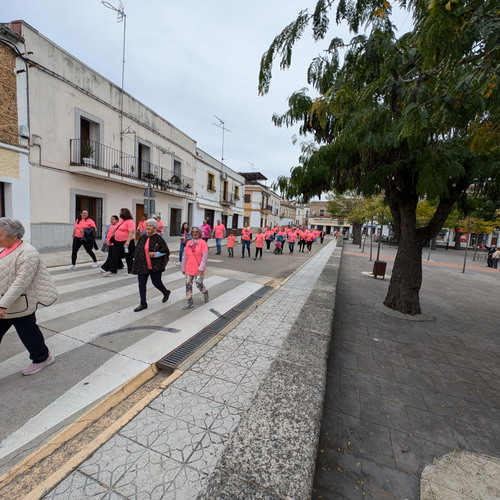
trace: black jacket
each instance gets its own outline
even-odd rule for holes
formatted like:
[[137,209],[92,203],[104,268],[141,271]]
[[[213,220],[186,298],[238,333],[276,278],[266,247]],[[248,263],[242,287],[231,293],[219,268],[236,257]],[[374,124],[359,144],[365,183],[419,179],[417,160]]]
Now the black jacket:
[[141,274],[148,274],[149,272],[147,265],[146,257],[144,247],[149,237],[149,251],[152,252],[158,251],[166,254],[165,256],[156,258],[151,258],[152,267],[152,271],[164,271],[169,259],[170,252],[167,244],[160,235],[155,234],[150,237],[146,235],[142,235],[138,241],[136,246],[134,260],[132,268],[132,274],[138,275]]

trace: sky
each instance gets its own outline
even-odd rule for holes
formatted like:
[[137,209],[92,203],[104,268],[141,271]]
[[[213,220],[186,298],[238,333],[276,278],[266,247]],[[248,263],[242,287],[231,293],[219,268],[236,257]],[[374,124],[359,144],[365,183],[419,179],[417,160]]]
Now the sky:
[[[309,29],[295,48],[291,68],[281,72],[275,63],[270,92],[264,96],[258,96],[258,80],[260,60],[276,35],[304,9],[313,10],[317,0],[122,0],[126,16],[126,41],[124,90],[160,115],[197,142],[198,147],[215,158],[221,159],[223,134],[218,117],[224,121],[224,163],[237,172],[260,172],[269,179],[268,185],[280,175],[288,175],[291,168],[299,164],[301,138],[294,146],[292,139],[299,128],[278,128],[272,122],[273,113],[283,114],[287,109],[287,98],[295,91],[307,86],[306,73],[310,61],[321,52],[323,46],[314,43]],[[123,23],[117,23],[117,13],[103,6],[100,0],[0,0],[0,23],[22,19],[59,46],[117,85],[121,85],[122,71]],[[348,37],[347,30],[335,27],[335,36]],[[117,8],[120,0],[109,0]]]

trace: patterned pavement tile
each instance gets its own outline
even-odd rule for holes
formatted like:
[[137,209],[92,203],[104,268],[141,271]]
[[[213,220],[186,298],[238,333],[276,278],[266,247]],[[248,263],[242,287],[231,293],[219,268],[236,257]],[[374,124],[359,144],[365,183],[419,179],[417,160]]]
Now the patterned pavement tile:
[[159,436],[174,418],[150,407],[146,407],[122,429],[119,432],[119,434],[140,444],[145,447],[150,447]]
[[214,375],[214,377],[220,379],[230,381],[239,384],[245,378],[246,374],[250,369],[246,366],[242,366],[238,364],[234,364],[226,362],[221,365],[219,369]]
[[161,500],[191,500],[195,499],[204,487],[207,479],[207,475],[195,469],[188,467],[183,467],[173,482],[170,483],[169,488],[165,493]]
[[116,433],[104,446],[99,449],[85,462],[80,466],[78,470],[98,482],[109,487],[114,487],[121,477],[140,459],[141,455],[145,453],[146,449],[138,444]]
[[250,389],[242,385],[235,384],[221,379],[213,378],[210,383],[206,385],[200,395],[208,399],[210,399],[242,409],[246,408],[253,394],[253,389]]
[[174,381],[171,387],[191,393],[195,394],[199,393],[210,379],[210,377],[202,373],[189,370],[189,371],[183,373],[181,377]]
[[228,439],[228,435],[224,437],[218,434],[211,432],[207,432],[196,448],[188,461],[188,465],[204,474],[208,475],[212,472],[223,449]]
[[147,449],[139,458],[135,463],[120,479],[114,488],[118,493],[130,499],[153,500],[160,500],[164,498],[167,491],[182,468],[182,464],[153,450]]
[[195,448],[205,432],[205,430],[195,425],[189,424],[179,419],[172,419],[169,424],[164,426],[162,432],[149,448],[168,457],[182,464],[186,463]]
[[77,471],[75,471],[66,478],[44,497],[45,500],[72,500],[82,498],[92,498],[96,500],[115,500],[119,498],[116,494],[110,492],[103,486],[91,478]]
[[197,395],[173,389],[175,390],[169,391],[169,395],[161,398],[157,398],[154,402],[150,404],[150,407],[159,411],[176,419],[182,420],[188,424],[195,425],[205,430],[209,429],[220,413],[223,407],[222,403],[211,400]]
[[224,405],[221,410],[216,420],[215,420],[209,432],[218,434],[222,436],[228,436],[238,425],[242,416],[246,411],[228,405]]

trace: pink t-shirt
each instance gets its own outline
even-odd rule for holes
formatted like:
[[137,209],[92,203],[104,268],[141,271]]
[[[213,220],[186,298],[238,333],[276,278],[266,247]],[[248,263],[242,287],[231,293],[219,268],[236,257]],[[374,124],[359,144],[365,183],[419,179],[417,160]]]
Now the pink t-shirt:
[[295,231],[290,231],[288,235],[289,242],[291,243],[295,243],[297,238],[297,232]]
[[126,241],[129,235],[129,231],[135,231],[135,224],[132,219],[128,219],[124,221],[120,221],[116,224],[116,228],[114,232],[114,236],[116,241]]
[[199,271],[203,271],[205,275],[205,267],[208,254],[208,244],[202,239],[200,238],[196,240],[190,240],[185,246],[183,258],[183,270],[187,275],[191,275],[193,276],[198,275]]
[[256,244],[256,248],[263,248],[263,247],[265,236],[263,233],[257,233],[255,237]]
[[138,225],[138,231],[141,232],[145,231],[146,227],[145,229],[145,223],[146,225],[145,221],[143,221],[141,220]]
[[84,229],[89,228],[96,228],[96,226],[93,220],[89,218],[85,218],[87,219],[81,219],[79,222],[78,219],[75,223],[75,237],[80,238],[82,237],[84,233]]
[[225,227],[223,224],[219,224],[214,227],[214,234],[216,239],[220,239],[224,238],[224,232],[226,228]]
[[204,224],[206,225],[201,225],[200,229],[201,229],[203,238],[210,238],[211,228],[209,224]]
[[242,229],[241,238],[244,241],[251,241],[252,233],[253,233],[252,229],[248,227],[249,228],[244,228]]
[[270,240],[272,235],[275,233],[270,229],[266,229],[264,235],[265,233],[265,238],[266,240]]
[[163,234],[163,230],[164,226],[163,222],[160,220],[158,223],[156,232],[161,235]]
[[234,235],[230,235],[228,238],[227,248],[234,248],[235,242],[236,239]]

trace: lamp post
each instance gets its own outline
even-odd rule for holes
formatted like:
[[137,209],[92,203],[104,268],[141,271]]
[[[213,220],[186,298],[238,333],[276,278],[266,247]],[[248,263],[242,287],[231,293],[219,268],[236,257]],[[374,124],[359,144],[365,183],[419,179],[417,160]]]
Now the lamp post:
[[124,29],[123,34],[122,64],[121,90],[120,99],[120,169],[123,173],[123,107],[124,101],[123,97],[124,93],[124,79],[125,57],[126,26],[126,16],[122,2],[119,0],[119,6],[118,8],[114,6],[110,3],[106,1],[102,0],[101,3],[107,8],[116,12],[117,14],[117,23],[123,22]]

